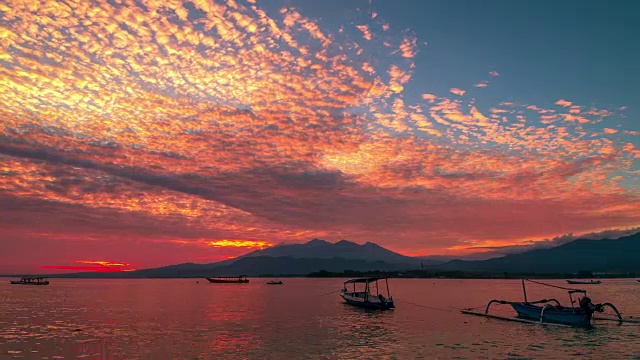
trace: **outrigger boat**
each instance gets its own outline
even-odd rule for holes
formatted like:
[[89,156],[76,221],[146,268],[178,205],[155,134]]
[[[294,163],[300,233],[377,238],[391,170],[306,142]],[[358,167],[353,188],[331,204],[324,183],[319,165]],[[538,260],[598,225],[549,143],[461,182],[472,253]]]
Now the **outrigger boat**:
[[10,284],[29,285],[48,285],[49,283],[50,282],[43,277],[24,277],[18,281],[14,281],[14,280],[10,281]]
[[[389,291],[388,278],[384,277],[376,277],[372,278],[364,278],[352,279],[344,282],[344,287],[339,294],[346,302],[348,304],[359,307],[371,309],[384,310],[395,308],[392,298]],[[380,291],[378,282],[383,280],[385,281],[387,297],[384,297]],[[375,296],[372,290],[374,283],[375,285]],[[348,289],[347,286],[351,287],[353,285],[352,289]]]
[[[612,303],[593,304],[587,295],[586,290],[578,289],[572,289],[526,279],[522,279],[522,284],[524,296],[524,302],[497,300],[491,300],[486,307],[484,313],[476,312],[471,309],[463,309],[461,313],[513,321],[579,327],[591,327],[591,323],[592,319],[604,320],[610,320],[622,322],[639,322],[632,319],[627,320],[623,319],[616,307]],[[553,298],[534,301],[528,301],[526,291],[525,280],[535,283],[561,289],[568,291],[571,306],[562,306],[559,301]],[[512,318],[488,314],[490,308],[493,303],[510,305],[517,313],[517,318]],[[612,308],[618,319],[610,318],[593,317],[594,312],[602,313],[605,307]]]
[[269,281],[265,284],[274,285],[279,285],[283,284],[283,282],[279,280],[277,281]]
[[209,278],[205,278],[211,283],[248,283],[250,279],[247,279],[247,275],[241,275],[237,277],[225,277]]
[[597,280],[582,281],[578,280],[566,280],[568,284],[601,284],[601,281]]

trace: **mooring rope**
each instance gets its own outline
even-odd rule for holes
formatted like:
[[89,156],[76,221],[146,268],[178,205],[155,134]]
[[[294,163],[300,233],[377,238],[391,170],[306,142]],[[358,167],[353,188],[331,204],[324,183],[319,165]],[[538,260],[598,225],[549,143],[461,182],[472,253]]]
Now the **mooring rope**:
[[330,294],[339,292],[342,290],[335,290],[331,291],[317,296],[323,296],[330,295]]
[[423,305],[415,303],[409,301],[393,299],[396,301],[401,302],[413,305],[419,307],[429,309],[442,311],[449,312],[459,312],[459,310],[446,309],[428,306]]
[[583,289],[570,288],[564,287],[546,283],[541,282],[529,279],[524,279],[524,280],[538,284],[542,285],[556,288],[570,291],[575,290],[581,290]]

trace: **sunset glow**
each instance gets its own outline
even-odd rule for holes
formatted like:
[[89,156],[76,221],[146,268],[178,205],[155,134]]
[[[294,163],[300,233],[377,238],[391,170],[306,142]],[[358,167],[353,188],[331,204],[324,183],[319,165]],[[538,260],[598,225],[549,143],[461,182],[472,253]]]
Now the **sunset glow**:
[[259,241],[237,240],[218,240],[216,241],[211,241],[207,243],[209,246],[216,247],[245,248],[250,249],[262,249],[267,247],[274,246],[266,241]]
[[[0,3],[0,264],[0,273],[46,270],[113,271],[227,258],[280,243],[298,243],[313,239],[367,241],[407,254],[433,254],[472,251],[474,247],[515,245],[557,236],[640,226],[640,125],[634,74],[628,70],[636,48],[614,33],[604,41],[597,29],[615,31],[599,18],[575,46],[570,38],[521,41],[519,26],[492,19],[493,11],[479,9],[485,16],[467,20],[487,23],[457,26],[456,10],[426,4],[373,2],[267,1],[34,1],[8,0]],[[556,47],[552,52],[536,47],[538,43]],[[69,259],[121,259],[117,262]],[[616,55],[602,56],[604,46]]]
[[78,264],[84,264],[82,265],[51,265],[41,266],[40,269],[55,270],[69,270],[79,272],[123,272],[136,270],[130,264],[119,262],[115,262],[95,260],[76,260],[72,262]]
[[129,267],[130,265],[131,264],[123,263],[117,263],[106,261],[98,261],[78,260],[74,261],[74,262],[82,264],[94,265],[98,265],[108,267]]

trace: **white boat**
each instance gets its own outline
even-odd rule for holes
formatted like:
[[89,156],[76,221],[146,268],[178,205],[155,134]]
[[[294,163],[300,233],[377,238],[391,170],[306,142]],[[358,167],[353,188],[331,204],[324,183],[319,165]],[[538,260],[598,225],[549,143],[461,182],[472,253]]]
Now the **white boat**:
[[[395,308],[392,298],[389,291],[388,278],[374,277],[376,278],[362,278],[349,280],[344,283],[344,288],[340,291],[340,295],[348,304],[359,307],[371,309],[385,310]],[[385,280],[387,297],[386,297],[380,292],[378,281]],[[375,294],[373,291],[375,287]]]

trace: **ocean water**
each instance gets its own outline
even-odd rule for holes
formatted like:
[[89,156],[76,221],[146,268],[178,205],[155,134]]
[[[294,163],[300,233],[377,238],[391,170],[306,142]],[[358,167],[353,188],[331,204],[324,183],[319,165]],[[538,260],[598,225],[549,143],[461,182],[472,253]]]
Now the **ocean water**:
[[[254,279],[248,284],[210,284],[204,279],[75,280],[69,279],[51,279],[51,285],[42,287],[11,285],[4,278],[0,284],[0,359],[373,359],[528,359],[640,359],[640,325],[599,322],[590,330],[523,324],[465,315],[458,312],[461,308],[484,307],[490,299],[522,300],[520,280],[390,279],[390,286],[397,308],[386,312],[365,311],[345,304],[337,293],[345,279],[284,278],[284,285],[265,285],[267,279]],[[594,302],[613,302],[624,315],[640,317],[640,283],[632,279],[605,280],[602,285],[584,285]],[[529,300],[554,297],[566,304],[569,296],[561,290],[530,284],[527,288]],[[504,305],[494,313],[511,314],[510,309]],[[548,279],[549,283],[566,286],[564,281]]]

